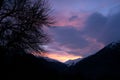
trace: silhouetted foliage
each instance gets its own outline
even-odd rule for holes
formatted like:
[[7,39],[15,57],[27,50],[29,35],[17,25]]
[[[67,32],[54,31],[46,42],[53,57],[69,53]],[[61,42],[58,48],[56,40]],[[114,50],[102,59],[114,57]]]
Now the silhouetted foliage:
[[16,49],[20,48],[21,49],[33,51],[37,51],[41,52],[44,51],[43,46],[44,45],[49,42],[49,38],[47,34],[45,33],[44,28],[49,26],[53,23],[53,19],[51,17],[50,12],[51,10],[49,5],[48,4],[47,0],[0,0],[0,46],[5,48],[9,50],[12,49]]

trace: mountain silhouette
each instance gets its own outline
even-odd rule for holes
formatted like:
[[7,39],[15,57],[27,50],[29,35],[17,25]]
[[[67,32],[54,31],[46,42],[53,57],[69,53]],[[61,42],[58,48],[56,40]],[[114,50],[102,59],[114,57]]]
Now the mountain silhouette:
[[70,79],[71,80],[120,80],[120,42],[116,42],[118,43],[112,43],[105,47],[101,50],[95,54],[88,57],[80,61],[74,65],[69,68],[67,72],[67,75],[71,76]]
[[35,79],[42,80],[120,80],[120,42],[116,42],[118,43],[112,43],[108,45],[99,51],[95,54],[85,58],[79,61],[73,65],[69,66],[67,66],[67,65],[55,60],[52,60],[48,58],[37,57],[24,51],[20,49],[9,51],[5,50],[5,49],[0,47],[0,58],[1,66],[0,70],[1,76],[1,80],[24,80],[22,79],[31,80],[37,80]]

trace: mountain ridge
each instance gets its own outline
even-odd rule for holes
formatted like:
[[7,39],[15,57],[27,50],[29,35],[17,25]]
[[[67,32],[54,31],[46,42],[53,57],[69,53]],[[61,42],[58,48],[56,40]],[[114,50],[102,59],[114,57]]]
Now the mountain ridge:
[[[108,45],[99,51],[95,54],[89,56],[79,61],[73,65],[69,66],[65,65],[65,64],[55,60],[51,61],[47,57],[47,59],[39,57],[39,58],[31,54],[28,54],[22,50],[17,50],[9,51],[5,50],[0,47],[0,52],[2,52],[0,55],[1,62],[2,68],[0,68],[2,76],[7,76],[3,78],[7,80],[13,79],[12,80],[30,79],[34,80],[39,78],[41,79],[48,80],[52,79],[50,80],[119,80],[120,78],[120,42],[116,42],[118,43],[112,43]],[[47,77],[44,77],[45,76]]]
[[[74,65],[69,68],[67,74],[71,75],[73,78],[70,79],[76,78],[76,80],[78,80],[82,78],[84,80],[113,80],[118,79],[116,80],[120,79],[120,57],[119,59],[120,55],[120,42],[117,42],[116,45],[115,43],[113,47],[113,43],[111,43],[99,51],[97,53],[87,57],[83,59]],[[71,73],[73,74],[69,74],[69,72]]]

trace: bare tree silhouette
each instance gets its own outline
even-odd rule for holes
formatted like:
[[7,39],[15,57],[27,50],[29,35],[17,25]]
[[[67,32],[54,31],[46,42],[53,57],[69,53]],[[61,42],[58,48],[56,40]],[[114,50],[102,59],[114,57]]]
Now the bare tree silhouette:
[[52,23],[53,25],[53,19],[50,14],[51,9],[47,1],[48,0],[0,0],[0,47],[3,47],[7,49],[7,50],[14,49],[21,49],[33,51],[37,51],[41,52],[44,51],[43,46],[44,45],[50,41],[49,36],[45,33],[44,28],[45,27],[49,27]]
[[5,0],[0,0],[0,10],[2,6],[2,5],[4,1]]

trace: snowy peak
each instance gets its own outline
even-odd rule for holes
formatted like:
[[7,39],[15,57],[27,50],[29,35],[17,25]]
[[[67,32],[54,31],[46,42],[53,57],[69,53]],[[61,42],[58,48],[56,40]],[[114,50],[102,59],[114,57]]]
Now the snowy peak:
[[120,41],[116,42],[113,42],[107,46],[110,48],[115,48],[119,46],[120,46]]
[[64,63],[68,66],[76,65],[75,64],[81,60],[81,58],[80,58],[73,60],[69,60]]

